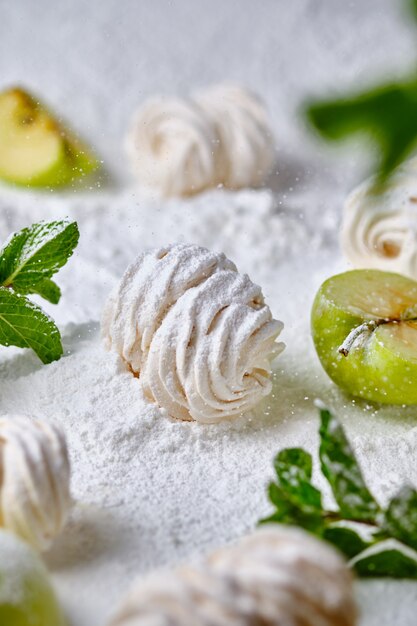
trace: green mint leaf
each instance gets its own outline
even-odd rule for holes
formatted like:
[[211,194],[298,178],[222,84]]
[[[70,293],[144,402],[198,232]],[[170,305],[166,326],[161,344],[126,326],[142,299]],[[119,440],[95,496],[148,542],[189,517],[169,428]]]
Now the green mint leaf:
[[46,278],[35,284],[30,291],[31,294],[37,294],[46,300],[53,304],[58,304],[61,297],[61,291],[58,285],[50,279]]
[[323,530],[323,538],[334,545],[350,559],[352,558],[367,548],[370,544],[362,539],[357,532],[352,529],[342,526],[329,526]]
[[276,510],[270,517],[261,520],[260,524],[272,522],[299,526],[315,534],[320,535],[324,525],[323,519],[320,513],[308,507],[303,507],[292,500],[289,494],[274,483],[271,483],[268,488],[269,499],[276,508]]
[[410,0],[409,5],[411,14],[416,20],[417,18],[417,0]]
[[358,464],[341,425],[328,409],[320,408],[321,425],[319,430],[320,438],[319,454],[321,463],[321,468],[331,487],[342,517],[348,520],[367,521],[375,522],[380,510],[378,505],[365,484]]
[[25,297],[17,294],[6,288],[0,286],[0,344],[7,346],[11,345],[23,348],[31,348],[44,364],[58,359],[62,356],[63,350],[59,331],[54,322],[37,306]]
[[404,486],[399,492],[391,501],[385,513],[384,517],[383,528],[394,538],[409,546],[417,551],[417,493],[411,486]]
[[407,81],[383,85],[377,87],[356,95],[347,95],[339,99],[310,103],[306,108],[306,115],[311,125],[327,140],[338,141],[357,133],[366,134],[377,145],[380,156],[377,172],[377,183],[383,183],[397,166],[409,156],[416,145],[417,139],[417,76],[413,76]]
[[311,484],[312,470],[312,456],[300,448],[291,448],[280,451],[275,459],[274,464],[275,469],[278,479],[278,483],[292,501],[305,510],[317,511],[322,512],[321,492]]
[[50,279],[67,261],[72,254],[79,240],[79,233],[77,223],[65,220],[49,222],[41,222],[33,225],[11,236],[0,252],[0,284],[6,287],[12,287],[15,292],[23,294],[36,293],[36,286],[45,279]]
[[387,540],[369,548],[355,557],[350,563],[360,577],[387,577],[401,579],[417,579],[417,553],[396,542],[391,540]]

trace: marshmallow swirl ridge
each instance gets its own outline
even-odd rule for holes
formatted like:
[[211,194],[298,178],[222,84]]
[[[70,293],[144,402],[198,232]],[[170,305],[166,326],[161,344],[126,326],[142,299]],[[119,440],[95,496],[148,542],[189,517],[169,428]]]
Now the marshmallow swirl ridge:
[[51,544],[54,537],[60,532],[66,521],[72,502],[70,491],[70,466],[65,436],[58,426],[25,417],[11,417],[0,418],[0,525],[25,540],[37,550],[46,550]]
[[208,187],[217,185],[217,167],[216,154],[218,143],[215,131],[202,111],[192,101],[173,98],[156,97],[146,102],[136,114],[126,141],[126,148],[138,178],[145,185],[159,190],[163,196],[184,196],[196,193]]
[[367,180],[351,193],[345,204],[341,240],[343,251],[350,262],[357,268],[372,268],[401,273],[417,279],[417,159],[411,159],[399,168],[382,192],[375,191],[373,187],[373,179]]
[[139,183],[156,190],[163,196],[188,196],[220,185],[234,189],[261,185],[271,168],[274,158],[274,142],[266,111],[260,100],[247,89],[233,84],[220,84],[202,91],[190,98],[154,97],[144,103],[136,113],[126,139],[126,148]]
[[220,176],[220,181],[226,188],[237,189],[250,186],[257,186],[261,184],[271,169],[274,158],[274,142],[272,133],[265,108],[259,99],[247,89],[234,84],[221,84],[207,89],[200,93],[195,99],[211,120],[218,134],[222,153],[222,164]]

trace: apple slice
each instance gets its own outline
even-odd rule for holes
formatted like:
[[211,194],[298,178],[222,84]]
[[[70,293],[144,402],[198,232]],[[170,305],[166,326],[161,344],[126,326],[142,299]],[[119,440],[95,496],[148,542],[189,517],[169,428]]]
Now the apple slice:
[[73,137],[49,112],[30,95],[20,88],[13,88],[0,93],[0,179],[19,185],[37,187],[55,187],[68,184],[86,175],[97,168],[98,162],[81,142]]
[[24,543],[8,532],[0,529],[0,625],[5,626],[64,626],[65,621],[51,585],[46,568],[34,552]]
[[319,290],[313,303],[311,323],[313,340],[322,366],[333,381],[343,389],[353,395],[377,403],[410,405],[417,404],[417,282],[402,275],[376,270],[354,270],[327,279]]

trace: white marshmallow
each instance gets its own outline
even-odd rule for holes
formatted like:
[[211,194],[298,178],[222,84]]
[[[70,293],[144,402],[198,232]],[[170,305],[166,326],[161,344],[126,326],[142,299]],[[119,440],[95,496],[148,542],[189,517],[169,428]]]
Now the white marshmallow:
[[372,268],[401,273],[417,279],[417,159],[412,159],[404,164],[393,177],[382,193],[376,193],[373,187],[373,179],[367,180],[351,193],[345,205],[341,239],[343,251],[350,262],[357,268]]
[[232,188],[258,186],[270,171],[274,157],[274,143],[265,108],[257,97],[242,87],[227,84],[213,87],[201,92],[192,99],[155,97],[147,101],[136,113],[126,139],[126,148],[137,177],[143,185],[157,190],[164,196],[186,196],[220,185]]
[[119,285],[110,297],[103,314],[102,333],[107,348],[116,351],[134,372],[138,374],[146,395],[176,418],[211,423],[249,410],[271,391],[271,360],[283,350],[284,344],[275,341],[284,324],[273,319],[269,308],[264,302],[260,287],[251,282],[247,275],[240,275],[233,263],[224,256],[194,245],[177,244],[151,251],[140,256],[126,271]]
[[339,554],[329,545],[298,529],[272,525],[259,530],[232,547],[227,547],[195,566],[182,567],[175,571],[155,574],[144,581],[138,582],[127,597],[121,610],[110,626],[232,626],[251,626],[256,623],[265,626],[354,626],[357,614],[353,594],[351,574]]
[[70,467],[65,437],[60,428],[42,421],[35,421],[28,417],[0,417],[0,525],[25,540],[38,550],[44,550],[48,548],[65,523],[72,502],[70,494]]
[[259,99],[248,90],[236,85],[225,84],[212,87],[202,92],[196,100],[212,122],[218,135],[222,152],[222,161],[219,181],[226,187],[235,189],[260,185],[268,174],[272,166],[274,158],[274,141],[265,108]]

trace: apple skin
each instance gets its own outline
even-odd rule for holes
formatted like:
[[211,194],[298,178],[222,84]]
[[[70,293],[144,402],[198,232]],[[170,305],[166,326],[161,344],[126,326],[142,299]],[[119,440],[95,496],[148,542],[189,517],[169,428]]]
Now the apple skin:
[[29,546],[10,533],[0,529],[0,624],[6,626],[65,626],[65,621],[52,588],[46,568],[38,557]]
[[[414,356],[409,349],[408,358],[397,349],[392,337],[398,330],[398,324],[384,324],[375,329],[365,343],[352,349],[347,357],[339,353],[339,348],[352,330],[372,318],[354,311],[354,306],[351,311],[339,305],[329,292],[329,285],[337,276],[326,280],[317,293],[313,304],[311,316],[311,327],[314,344],[322,366],[331,379],[343,390],[352,395],[375,403],[386,404],[413,405],[417,404],[417,344]],[[352,280],[352,289],[354,289],[355,276],[362,272],[398,279],[400,285],[410,283],[417,289],[417,283],[403,276],[377,270],[354,270],[338,276],[349,276]],[[412,331],[417,336],[417,323]]]

